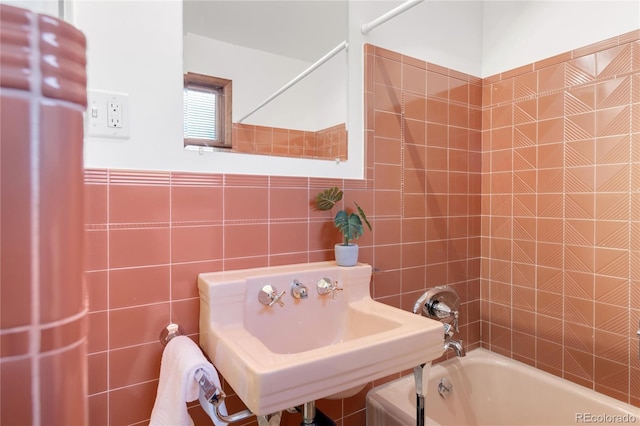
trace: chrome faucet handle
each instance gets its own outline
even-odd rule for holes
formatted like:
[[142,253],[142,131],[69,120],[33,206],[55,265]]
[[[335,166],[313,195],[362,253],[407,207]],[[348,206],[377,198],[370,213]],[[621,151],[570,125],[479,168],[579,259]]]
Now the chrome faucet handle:
[[332,284],[331,279],[327,278],[323,278],[318,281],[317,286],[317,290],[318,294],[323,295],[329,294],[331,292]]
[[458,311],[453,309],[443,302],[436,300],[432,302],[431,308],[439,319],[441,319],[449,317],[453,317],[453,327],[455,330],[455,332],[459,332],[458,322],[459,316]]
[[334,283],[331,282],[331,279],[327,278],[322,278],[317,284],[317,288],[318,294],[323,295],[331,294],[332,299],[335,299],[337,296],[336,292],[343,291],[343,288],[339,287],[337,281]]
[[264,285],[258,295],[258,299],[260,303],[271,308],[277,302],[280,306],[284,306],[284,302],[282,299],[286,292],[284,291],[278,293],[277,289],[270,285]]
[[273,300],[269,305],[269,306],[273,306],[276,302],[277,303],[282,307],[285,304],[282,298],[285,294],[286,293],[285,291],[281,291],[281,292],[276,295],[275,295]]

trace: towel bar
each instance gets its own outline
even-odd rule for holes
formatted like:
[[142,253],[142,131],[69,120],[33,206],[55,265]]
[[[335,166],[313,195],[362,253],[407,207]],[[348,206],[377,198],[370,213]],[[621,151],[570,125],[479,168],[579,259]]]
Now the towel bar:
[[[221,421],[228,423],[239,421],[255,415],[251,411],[247,409],[231,415],[227,415],[220,413],[219,406],[225,401],[226,395],[223,391],[215,385],[207,378],[203,369],[198,369],[195,373],[195,379],[198,383],[201,389],[203,395],[208,403],[212,404],[215,416]],[[160,343],[165,347],[170,340],[177,336],[184,335],[184,331],[182,327],[173,323],[166,326],[160,334]]]

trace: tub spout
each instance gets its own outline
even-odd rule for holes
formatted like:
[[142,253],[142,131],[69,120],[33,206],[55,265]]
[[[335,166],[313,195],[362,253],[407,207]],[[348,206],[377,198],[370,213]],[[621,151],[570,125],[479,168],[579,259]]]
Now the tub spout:
[[452,339],[447,343],[446,347],[447,351],[449,349],[453,349],[458,357],[462,357],[466,356],[466,351],[463,346],[462,341],[457,341]]
[[454,332],[454,328],[449,324],[445,323],[443,324],[444,332],[444,352],[451,349],[455,351],[458,357],[462,357],[466,356],[466,351],[464,348],[462,340],[459,341],[452,339]]

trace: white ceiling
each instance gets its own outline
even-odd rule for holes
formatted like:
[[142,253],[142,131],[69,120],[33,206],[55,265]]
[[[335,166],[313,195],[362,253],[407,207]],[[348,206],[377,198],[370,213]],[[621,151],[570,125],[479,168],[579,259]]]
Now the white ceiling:
[[183,7],[184,33],[192,33],[233,44],[239,45],[310,62],[314,62],[347,38],[348,14],[347,0],[184,0]]

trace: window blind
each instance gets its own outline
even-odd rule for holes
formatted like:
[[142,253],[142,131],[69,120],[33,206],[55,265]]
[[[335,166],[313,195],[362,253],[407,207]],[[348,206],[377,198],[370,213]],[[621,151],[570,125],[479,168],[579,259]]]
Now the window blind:
[[184,139],[204,139],[214,141],[219,141],[220,137],[219,118],[218,108],[220,92],[214,89],[188,85],[183,91],[184,111]]

